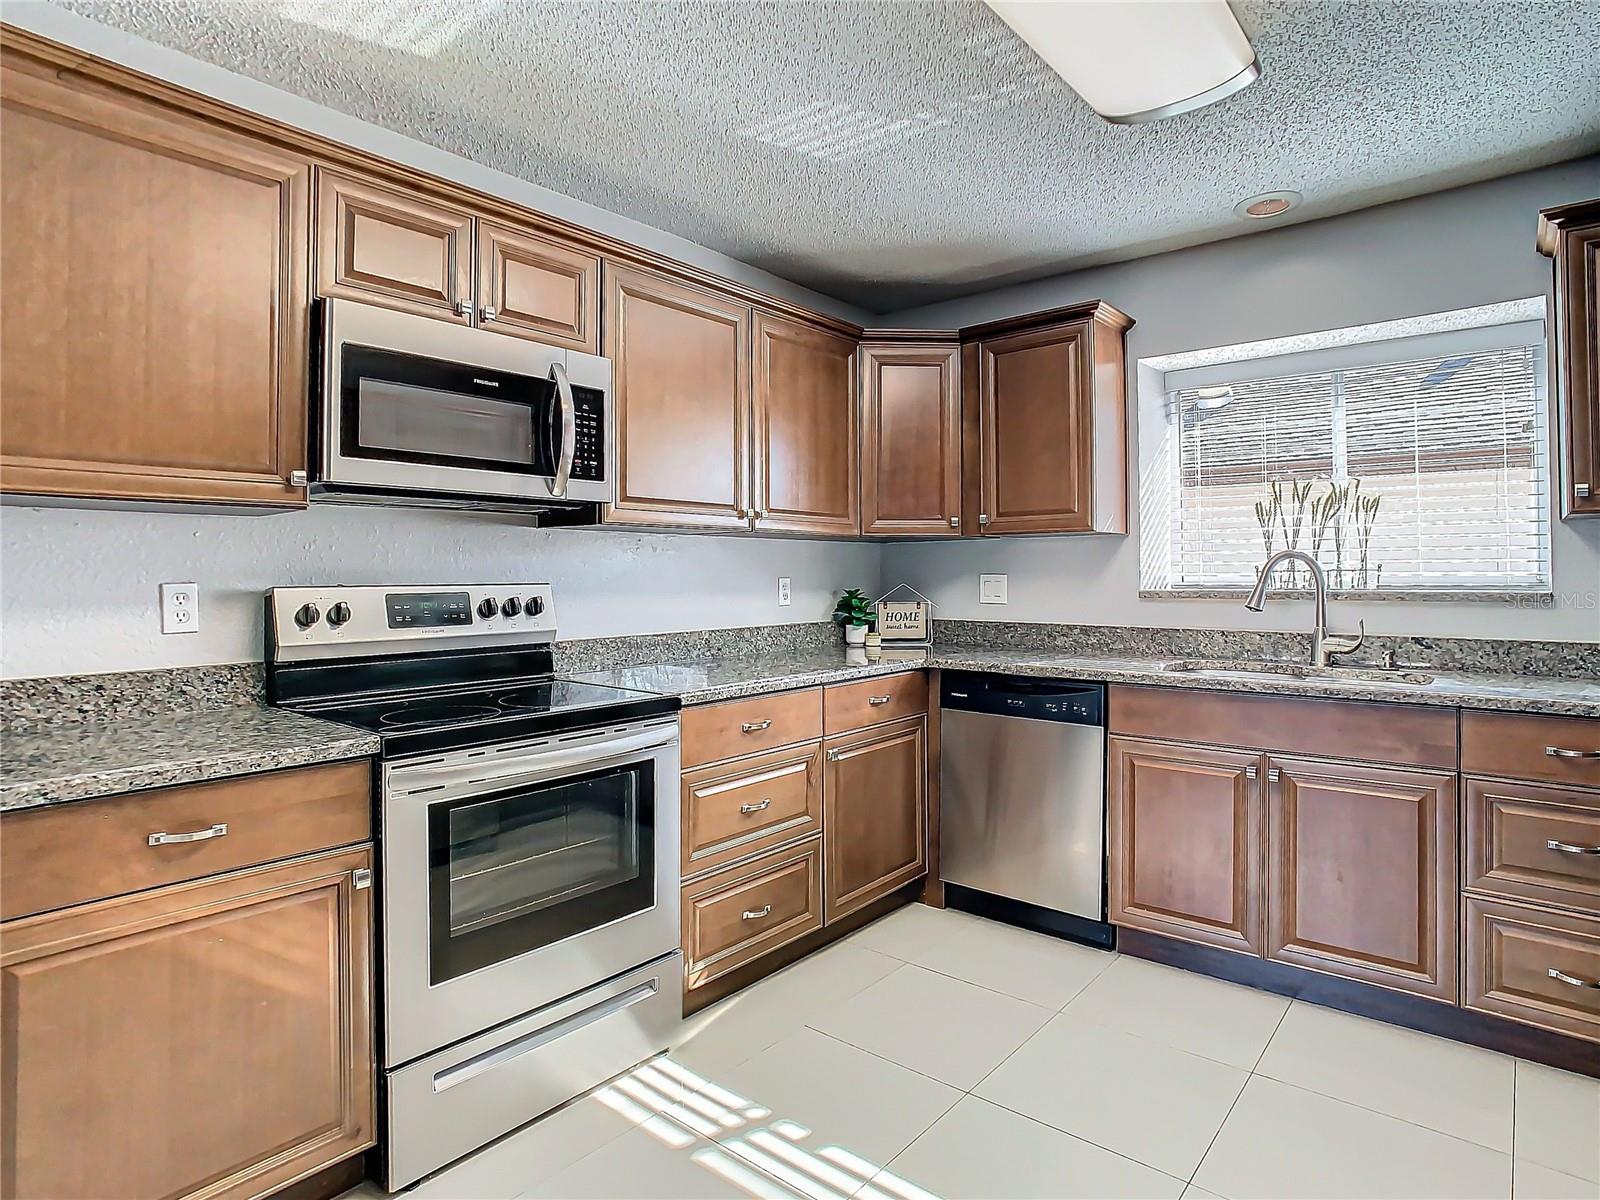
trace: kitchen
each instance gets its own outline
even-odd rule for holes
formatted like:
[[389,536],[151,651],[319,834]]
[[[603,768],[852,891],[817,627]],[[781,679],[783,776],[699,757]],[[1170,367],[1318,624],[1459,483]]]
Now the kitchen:
[[[0,785],[0,1195],[24,1197],[437,1195],[1595,1195],[1600,1189],[1600,513],[1595,254],[1600,223],[1600,29],[1589,5],[1196,5],[1176,54],[1219,78],[1118,109],[1050,21],[1089,20],[1092,6],[852,5],[427,6],[73,2],[8,4],[2,37],[0,603],[6,777]],[[947,164],[986,139],[995,162],[976,198]],[[1102,49],[1164,41],[1105,5]],[[531,80],[505,52],[522,44],[565,65]],[[1041,166],[1070,148],[1083,172]]]

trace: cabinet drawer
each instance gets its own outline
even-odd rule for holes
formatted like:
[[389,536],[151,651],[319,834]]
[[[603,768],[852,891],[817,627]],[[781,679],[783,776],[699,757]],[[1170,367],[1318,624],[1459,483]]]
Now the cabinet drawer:
[[824,730],[829,735],[927,713],[927,677],[919,671],[905,674],[865,680],[858,683],[832,685],[824,688]]
[[1548,716],[1464,710],[1461,715],[1461,770],[1463,774],[1488,775],[1572,784],[1600,788],[1600,720],[1577,717]]
[[[0,849],[0,916],[5,919],[188,880],[370,839],[371,833],[370,764],[364,760],[228,779],[21,812],[4,817]],[[195,832],[205,835],[191,840],[175,840]],[[151,839],[160,833],[168,836],[153,845]]]
[[821,836],[790,849],[777,851],[754,861],[708,877],[684,888],[682,909],[686,988],[699,987],[822,926]]
[[1465,900],[1466,942],[1465,1007],[1600,1042],[1600,919],[1468,896]]
[[685,772],[682,778],[683,827],[682,872],[686,877],[820,831],[822,820],[821,744],[812,743]]
[[1467,815],[1466,888],[1600,913],[1600,792],[1554,786],[1470,778],[1466,780]]
[[820,737],[822,730],[822,689],[810,688],[685,709],[681,717],[681,760],[686,768]]

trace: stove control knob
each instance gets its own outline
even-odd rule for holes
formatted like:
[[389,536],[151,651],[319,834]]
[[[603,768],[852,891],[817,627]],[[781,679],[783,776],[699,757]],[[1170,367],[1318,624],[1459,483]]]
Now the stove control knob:
[[351,617],[351,610],[348,604],[343,602],[338,602],[328,609],[326,620],[330,626],[337,627],[341,626],[349,621]]
[[542,613],[545,608],[545,601],[540,597],[535,595],[527,598],[525,602],[526,612],[531,616],[536,616]]
[[298,609],[294,616],[295,623],[300,629],[305,630],[317,623],[321,616],[320,610],[316,604],[308,602]]
[[500,613],[500,606],[496,599],[487,596],[478,604],[477,609],[479,616],[485,619],[491,619]]
[[522,602],[517,598],[513,596],[508,598],[503,602],[502,609],[503,616],[511,617],[515,617],[521,614],[523,607]]

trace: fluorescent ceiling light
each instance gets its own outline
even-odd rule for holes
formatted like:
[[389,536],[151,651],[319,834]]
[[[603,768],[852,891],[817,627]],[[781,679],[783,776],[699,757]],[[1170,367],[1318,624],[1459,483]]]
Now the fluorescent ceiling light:
[[1260,75],[1253,49],[1225,0],[986,0],[987,4],[1102,116],[1115,124],[1152,121],[1197,109],[1241,90]]

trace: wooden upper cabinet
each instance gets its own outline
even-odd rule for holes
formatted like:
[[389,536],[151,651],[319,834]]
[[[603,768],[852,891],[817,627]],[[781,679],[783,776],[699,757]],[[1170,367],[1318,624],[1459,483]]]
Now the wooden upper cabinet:
[[1126,532],[1128,527],[1126,406],[1123,337],[1132,320],[1102,301],[964,331],[966,368],[978,401],[967,426],[970,439],[964,460],[973,481],[962,522],[966,532],[984,534]]
[[1562,454],[1561,509],[1563,518],[1600,515],[1600,198],[1541,212],[1538,235],[1539,250],[1555,259],[1556,321],[1554,331],[1560,401]]
[[304,503],[306,489],[289,481],[305,468],[309,163],[294,155],[160,106],[82,82],[8,49],[0,66],[4,171],[0,173],[0,266],[6,293],[0,312],[0,376],[5,384],[0,426],[0,488],[7,492],[113,499],[283,505]]
[[921,715],[826,739],[824,775],[825,915],[829,922],[885,896],[927,873],[927,802],[926,718]]
[[370,888],[371,849],[362,847],[80,906],[8,923],[0,956],[0,1145],[0,1196],[79,1200],[113,1197],[204,1197],[209,1200],[265,1196],[296,1179],[348,1158],[373,1144],[375,1129]]
[[756,529],[851,536],[859,534],[858,421],[855,341],[823,329],[758,311],[755,316],[755,346],[753,358],[753,405],[755,417]]
[[600,264],[599,256],[499,224],[480,220],[477,234],[478,318],[484,327],[594,354],[598,352],[598,300]]
[[426,200],[420,196],[325,170],[318,170],[318,292],[325,297],[344,297],[466,324],[473,318],[472,255],[473,218],[470,213]]
[[604,353],[612,359],[616,423],[617,493],[605,516],[609,523],[747,529],[749,525],[749,435],[751,424],[749,383],[750,309],[712,293],[645,272],[615,267],[605,265]]
[[1367,764],[1273,757],[1268,763],[1268,958],[1452,1002],[1458,995],[1458,874],[1456,781],[1454,774],[1376,767]]
[[863,534],[947,536],[960,533],[961,467],[960,352],[953,333],[947,342],[864,341],[861,346],[861,521]]
[[1112,923],[1259,955],[1263,946],[1262,847],[1265,825],[1260,775],[1261,755],[1245,751],[1110,737],[1108,773],[1109,917]]

